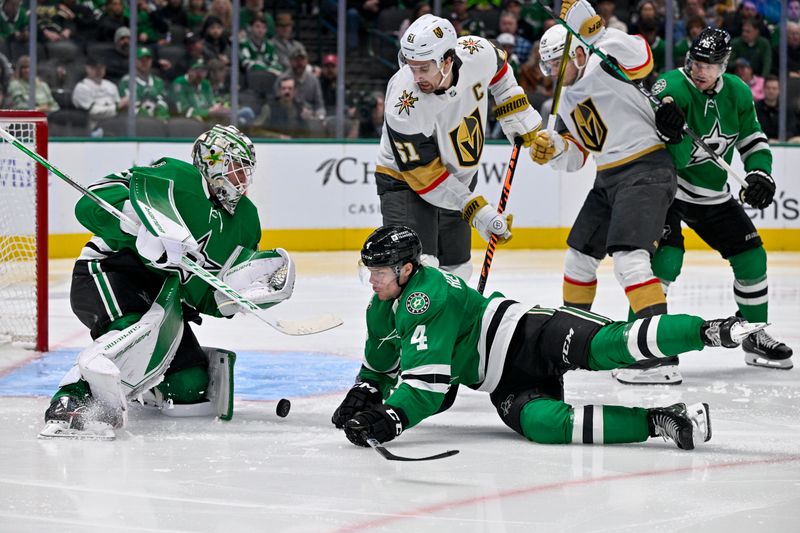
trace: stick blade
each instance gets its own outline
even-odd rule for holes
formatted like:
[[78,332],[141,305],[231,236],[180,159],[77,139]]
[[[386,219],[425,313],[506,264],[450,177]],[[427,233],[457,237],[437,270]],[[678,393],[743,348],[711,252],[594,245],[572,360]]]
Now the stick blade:
[[327,314],[300,320],[289,320],[281,319],[268,322],[271,326],[282,333],[289,335],[298,336],[315,334],[335,328],[343,324],[343,320],[337,316],[330,314]]

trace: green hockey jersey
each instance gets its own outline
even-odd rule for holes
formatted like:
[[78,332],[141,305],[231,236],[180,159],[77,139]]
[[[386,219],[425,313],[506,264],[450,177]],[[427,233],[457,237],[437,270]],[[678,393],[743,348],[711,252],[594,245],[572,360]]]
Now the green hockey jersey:
[[[150,166],[134,167],[120,173],[109,175],[88,187],[93,192],[118,209],[132,214],[124,205],[129,199],[129,182],[134,175],[142,174],[172,181],[175,204],[188,228],[200,246],[200,250],[205,262],[203,267],[216,275],[229,258],[241,248],[257,251],[261,233],[261,229],[256,206],[246,197],[241,198],[233,216],[212,202],[210,190],[198,170],[191,164],[171,158],[161,158]],[[82,197],[75,206],[75,213],[78,221],[95,235],[82,250],[80,259],[101,260],[124,248],[136,251],[136,237],[121,230],[119,221],[88,197]],[[166,276],[179,274],[181,280],[182,298],[186,303],[204,314],[220,316],[214,297],[214,289],[203,281],[177,267],[158,268],[150,266],[152,270]]]
[[[508,346],[518,321],[528,310],[524,305],[503,298],[497,291],[487,298],[465,284],[461,278],[432,267],[422,267],[412,277],[396,300],[382,301],[374,295],[367,309],[367,337],[364,362],[359,373],[359,381],[369,380],[379,385],[387,405],[401,408],[408,417],[410,427],[436,413],[451,385],[462,384],[478,390],[492,392],[500,380]],[[402,382],[393,390],[400,376]]]
[[[751,91],[743,81],[734,75],[724,74],[719,78],[713,95],[699,91],[683,69],[679,68],[661,75],[653,86],[652,92],[660,98],[671,97],[685,113],[688,126],[695,132],[719,155],[728,163],[732,161],[734,147],[738,150],[747,172],[758,169],[771,174],[772,158],[767,139],[757,119]],[[718,167],[704,150],[694,144],[688,134],[680,143],[668,145],[678,174],[677,199],[696,204],[718,204],[727,201],[730,196],[726,171]]]

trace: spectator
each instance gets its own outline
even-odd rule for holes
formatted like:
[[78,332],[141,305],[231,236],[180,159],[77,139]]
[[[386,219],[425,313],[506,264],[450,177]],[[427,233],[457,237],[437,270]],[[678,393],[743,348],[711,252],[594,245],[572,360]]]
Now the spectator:
[[294,23],[292,15],[288,13],[281,13],[276,16],[276,34],[271,43],[278,56],[278,60],[284,70],[290,68],[290,56],[292,52],[298,45],[302,47],[302,43],[292,38]]
[[5,0],[0,11],[0,39],[8,42],[27,43],[28,39],[28,30],[29,20],[26,10],[21,9],[22,0]]
[[[18,59],[15,71],[15,77],[10,81],[6,103],[13,109],[30,109],[29,102],[29,86],[30,60],[27,55],[23,55]],[[59,105],[55,100],[47,83],[42,80],[37,76],[35,82],[35,110],[46,113],[50,113],[59,110]]]
[[525,63],[520,66],[520,74],[518,78],[518,82],[525,92],[532,106],[544,116],[542,112],[544,102],[552,97],[553,91],[553,82],[551,77],[544,75],[539,64],[540,60],[538,41],[534,46],[528,59]]
[[753,74],[753,70],[747,59],[740,57],[735,62],[734,69],[734,73],[746,83],[750,87],[754,100],[757,101],[764,99],[764,78]]
[[294,89],[295,97],[301,105],[304,120],[309,121],[314,119],[322,120],[326,117],[325,105],[322,95],[319,79],[314,75],[309,67],[307,53],[303,45],[298,45],[292,53],[290,61],[290,69],[279,76],[275,83],[276,95],[282,80],[289,78],[294,79]]
[[[164,81],[152,74],[153,57],[151,50],[140,46],[137,50],[136,67],[136,116],[151,117],[163,119],[169,118],[169,109],[165,97],[166,91]],[[129,77],[126,73],[118,84],[119,93],[123,100],[119,109],[127,108],[129,95]]]
[[455,0],[453,3],[453,8],[450,19],[453,24],[458,36],[472,35],[485,37],[486,33],[484,21],[472,15],[468,8],[466,0]]
[[787,4],[787,20],[790,22],[800,23],[800,0],[790,0]]
[[324,55],[319,75],[319,81],[322,95],[327,115],[334,115],[336,107],[337,82],[338,74],[337,68],[338,64],[337,56],[333,54]]
[[295,88],[295,80],[291,77],[280,80],[274,102],[270,104],[265,104],[261,113],[254,123],[255,126],[274,131],[290,137],[305,136],[309,130],[307,123],[302,115],[302,107],[296,99]]
[[515,46],[515,36],[509,33],[502,33],[497,36],[496,41],[498,48],[502,50],[506,53],[506,59],[514,74],[515,78],[518,78],[520,65],[520,61],[518,57],[514,52]]
[[743,58],[747,60],[756,75],[763,77],[769,74],[771,69],[771,49],[769,41],[764,37],[759,34],[758,23],[751,19],[747,19],[742,22],[741,31],[741,36],[733,39],[731,45],[732,48],[730,60],[733,64],[737,58]]
[[224,116],[224,106],[214,102],[214,97],[209,80],[207,79],[208,73],[207,65],[204,61],[200,60],[192,64],[185,75],[177,78],[173,83],[173,101],[176,113],[181,116],[201,120],[211,117],[217,117]]
[[5,100],[8,93],[9,85],[14,75],[14,70],[11,63],[6,56],[6,55],[0,52],[0,108],[2,108],[6,105]]
[[87,111],[89,115],[89,127],[91,131],[95,130],[100,120],[116,116],[119,108],[127,106],[127,96],[123,103],[117,88],[111,81],[105,79],[106,67],[102,60],[91,55],[87,60],[85,65],[86,77],[79,82],[75,87],[72,94],[72,101],[76,108]]
[[209,17],[213,16],[218,18],[221,22],[225,31],[230,33],[232,24],[232,16],[233,10],[231,0],[212,0],[208,12]]
[[686,36],[675,44],[673,54],[676,66],[682,66],[685,62],[686,55],[690,48],[691,44],[694,40],[702,31],[706,27],[706,23],[703,18],[695,16],[686,20]]
[[413,22],[423,15],[431,13],[431,7],[429,3],[425,1],[419,1],[414,7],[410,16],[402,21],[397,32],[397,35],[402,36],[410,25]]
[[616,3],[612,0],[600,0],[597,4],[597,14],[599,14],[603,20],[607,28],[614,28],[626,33],[628,32],[628,28],[626,24],[616,17],[615,13]]
[[[347,44],[348,48],[353,49],[359,46],[360,37],[364,32],[365,28],[375,24],[381,11],[398,4],[395,0],[347,0]],[[325,2],[328,12],[335,13],[336,2],[331,1]]]
[[105,61],[106,67],[106,75],[109,80],[116,83],[121,79],[121,77],[127,74],[129,70],[130,31],[128,27],[119,27],[114,34],[113,40],[114,42],[114,49],[108,56]]
[[376,91],[372,93],[362,102],[358,110],[359,118],[358,138],[380,139],[382,134],[385,106],[384,93]]
[[[789,77],[794,78],[800,77],[800,25],[796,22],[787,22],[787,71]],[[780,67],[779,60],[779,50],[777,47],[773,49],[772,72],[777,75]]]
[[137,0],[137,13],[138,21],[137,25],[138,37],[138,44],[166,44],[166,36],[169,30],[168,23],[162,18],[157,10],[155,5],[148,0]]
[[177,26],[185,28],[189,28],[187,11],[184,5],[184,0],[166,0],[164,4],[157,12],[159,17],[171,26]]
[[278,74],[283,70],[281,65],[278,60],[277,54],[271,43],[266,38],[268,27],[266,20],[261,15],[257,15],[250,19],[250,23],[248,27],[247,38],[240,43],[240,50],[241,66],[244,71],[257,70],[264,70],[271,71]]
[[192,32],[189,32],[184,39],[185,50],[184,55],[175,62],[168,71],[164,73],[165,79],[171,82],[179,76],[185,74],[188,70],[190,65],[199,60],[203,60],[204,42],[200,35]]
[[[118,29],[129,25],[129,20],[125,13],[123,0],[108,0],[104,8],[104,12],[98,21],[96,35],[98,41],[107,42],[116,42],[116,33]],[[111,64],[107,64],[110,73]]]
[[635,35],[644,33],[641,27],[643,22],[648,29],[655,28],[657,34],[662,34],[663,21],[660,19],[655,2],[651,0],[641,0],[638,4],[635,12],[628,27],[628,33]]
[[55,42],[65,40],[73,40],[79,42],[86,41],[83,37],[76,39],[80,34],[84,35],[96,27],[96,23],[93,11],[88,7],[78,4],[76,0],[61,0],[51,5],[41,5],[37,8],[38,26],[41,38],[46,42]]
[[[774,75],[770,75],[765,78],[764,85],[764,96],[763,100],[756,102],[755,107],[757,117],[763,131],[771,141],[777,141],[779,137],[779,106],[780,86],[778,77]],[[786,137],[790,139],[799,135],[796,116],[789,106],[787,106],[786,113]]]
[[650,83],[654,82],[659,72],[663,71],[665,64],[665,42],[658,34],[658,29],[655,21],[649,18],[640,19],[638,28],[640,34],[647,42],[650,47],[652,53],[654,66],[652,72],[648,75],[649,81],[644,82],[646,86],[650,87]]
[[187,15],[187,20],[188,28],[193,32],[198,34],[208,13],[206,7],[205,0],[188,0]]
[[201,32],[204,42],[203,56],[206,61],[213,59],[219,59],[228,65],[230,62],[230,44],[226,30],[222,20],[215,16],[209,15],[205,21]]
[[723,29],[727,30],[734,38],[742,34],[744,23],[747,21],[752,22],[760,35],[764,37],[769,37],[769,32],[763,21],[763,18],[759,15],[756,3],[746,0],[740,4],[738,9],[734,11],[728,11],[725,15]]
[[532,43],[521,35],[518,30],[518,20],[511,12],[503,12],[500,16],[498,26],[498,33],[509,33],[515,37],[514,53],[520,62],[526,62],[532,47]]
[[241,10],[240,17],[240,28],[247,28],[251,23],[254,18],[259,17],[263,18],[267,28],[266,33],[266,38],[271,39],[275,34],[275,22],[272,16],[269,12],[264,10],[264,0],[244,0],[244,9]]

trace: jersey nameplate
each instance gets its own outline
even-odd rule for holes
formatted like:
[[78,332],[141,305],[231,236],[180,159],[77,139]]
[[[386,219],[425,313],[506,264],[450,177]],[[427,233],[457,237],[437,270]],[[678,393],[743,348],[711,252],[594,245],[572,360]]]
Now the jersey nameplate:
[[608,129],[601,117],[591,97],[576,105],[575,109],[571,112],[571,116],[576,126],[577,131],[585,147],[589,150],[601,152],[607,138]]
[[484,143],[484,129],[479,109],[477,106],[474,111],[460,122],[458,126],[449,132],[449,137],[454,151],[461,167],[469,167],[477,165],[480,159]]

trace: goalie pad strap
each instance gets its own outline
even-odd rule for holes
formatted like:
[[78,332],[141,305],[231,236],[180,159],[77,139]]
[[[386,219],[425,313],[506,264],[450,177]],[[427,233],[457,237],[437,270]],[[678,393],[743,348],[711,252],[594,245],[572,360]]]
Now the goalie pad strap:
[[531,106],[526,95],[524,94],[520,94],[510,98],[494,108],[495,117],[499,119],[524,110]]

